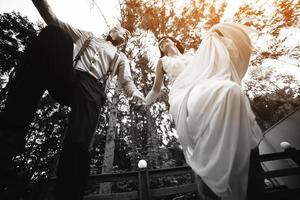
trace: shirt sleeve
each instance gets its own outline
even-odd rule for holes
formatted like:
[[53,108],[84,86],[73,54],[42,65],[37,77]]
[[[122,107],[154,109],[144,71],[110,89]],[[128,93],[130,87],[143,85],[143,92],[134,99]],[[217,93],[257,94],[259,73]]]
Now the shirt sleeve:
[[121,52],[120,57],[119,64],[117,73],[118,81],[119,85],[120,85],[124,92],[128,97],[137,96],[143,97],[143,95],[136,87],[133,81],[130,69],[129,63],[127,57],[123,54]]
[[77,43],[79,39],[85,39],[91,36],[93,36],[94,35],[90,32],[78,29],[72,26],[67,23],[60,21],[58,22],[58,26],[68,33],[71,37],[73,41],[73,43]]
[[32,0],[33,3],[37,9],[41,16],[43,18],[47,25],[55,25],[61,28],[68,33],[72,37],[73,43],[75,43],[81,38],[86,39],[82,37],[89,37],[90,32],[85,31],[77,29],[62,21],[57,18],[57,17],[52,10],[50,6],[46,0]]

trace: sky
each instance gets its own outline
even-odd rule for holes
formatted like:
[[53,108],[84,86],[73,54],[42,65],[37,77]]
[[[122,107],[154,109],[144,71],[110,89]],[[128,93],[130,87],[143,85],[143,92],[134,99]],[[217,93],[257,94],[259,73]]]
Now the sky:
[[[105,24],[105,22],[101,16],[99,10],[95,7],[91,7],[90,0],[48,0],[48,2],[54,12],[58,18],[78,28],[86,30],[91,31],[97,35],[105,33],[108,31],[108,27]],[[28,16],[30,20],[34,22],[39,21],[43,21],[33,4],[31,0],[0,0],[0,13],[6,12],[17,11],[24,15]],[[101,10],[109,22],[113,25],[117,24],[119,16],[120,16],[118,0],[96,0]],[[227,0],[228,4],[225,14],[225,18],[230,18],[233,14],[243,2],[251,1],[252,2],[256,0],[243,0],[239,1],[235,0]],[[185,2],[182,0],[176,0],[179,4]],[[258,2],[264,3],[264,0]]]
[[[97,35],[108,32],[108,29],[104,21],[96,7],[92,8],[89,2],[92,2],[89,0],[48,0],[48,2],[51,7],[53,11],[59,19],[68,23],[78,28],[91,31]],[[43,20],[34,6],[31,0],[0,0],[0,13],[6,12],[17,11],[23,15],[28,16],[30,21],[34,22],[39,21],[43,22]],[[119,16],[118,0],[112,0],[102,1],[98,0],[97,2],[102,11],[106,17],[112,24],[116,24]]]

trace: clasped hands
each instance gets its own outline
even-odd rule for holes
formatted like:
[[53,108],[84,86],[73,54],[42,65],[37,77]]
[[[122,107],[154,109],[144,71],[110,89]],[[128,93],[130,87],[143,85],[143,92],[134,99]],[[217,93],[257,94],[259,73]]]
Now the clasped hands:
[[141,93],[133,95],[132,103],[133,105],[133,109],[140,112],[145,112],[147,108],[148,107],[144,104],[146,103],[144,96]]

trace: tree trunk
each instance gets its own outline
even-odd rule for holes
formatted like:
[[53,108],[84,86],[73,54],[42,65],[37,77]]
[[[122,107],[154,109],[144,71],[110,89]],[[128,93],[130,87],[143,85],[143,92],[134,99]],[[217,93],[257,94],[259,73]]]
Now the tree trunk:
[[[114,95],[110,104],[110,112],[108,129],[106,137],[105,150],[103,161],[102,170],[102,174],[105,173],[111,173],[112,171],[114,160],[115,143],[116,129],[117,117],[118,111],[117,106],[119,97],[120,89],[117,87]],[[111,193],[111,183],[101,183],[100,186],[100,194],[107,194]]]
[[158,156],[159,158],[158,145],[159,147],[157,136],[157,131],[155,123],[155,119],[153,119],[149,110],[146,112],[147,120],[147,157],[148,167],[151,168],[156,168],[154,167],[158,165]]

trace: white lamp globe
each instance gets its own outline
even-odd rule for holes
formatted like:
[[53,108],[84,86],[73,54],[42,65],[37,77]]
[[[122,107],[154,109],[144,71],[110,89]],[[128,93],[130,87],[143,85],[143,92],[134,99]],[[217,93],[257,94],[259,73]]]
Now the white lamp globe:
[[141,170],[142,169],[147,167],[147,163],[146,160],[142,160],[144,159],[140,160],[139,159],[138,166]]
[[292,147],[291,144],[285,141],[280,143],[281,148],[285,149],[283,150],[288,149]]

